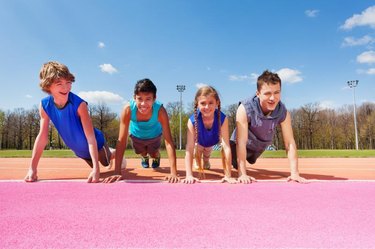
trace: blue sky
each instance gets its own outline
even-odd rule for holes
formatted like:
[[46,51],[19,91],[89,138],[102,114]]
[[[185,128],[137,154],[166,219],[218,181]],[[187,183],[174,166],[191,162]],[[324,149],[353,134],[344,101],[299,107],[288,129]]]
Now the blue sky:
[[255,78],[266,69],[278,72],[282,79],[282,99],[289,109],[296,108],[308,103],[319,102],[322,107],[338,108],[347,104],[352,104],[353,92],[347,86],[347,80],[360,80],[356,91],[357,105],[367,101],[375,103],[375,2],[363,0],[258,0],[128,0],[84,0],[51,1],[47,0],[0,0],[0,69],[1,73],[0,110],[10,110],[21,107],[27,109],[38,104],[45,95],[39,88],[38,76],[41,65],[50,60],[59,61],[67,65],[76,77],[72,91],[85,98],[89,103],[105,102],[114,112],[119,113],[123,104],[132,97],[134,84],[141,78],[150,78],[158,88],[157,98],[164,103],[178,101],[180,96],[176,89],[177,84],[187,85],[182,97],[185,105],[192,102],[198,86],[202,84],[213,85],[220,93],[223,106],[233,104],[255,93]]

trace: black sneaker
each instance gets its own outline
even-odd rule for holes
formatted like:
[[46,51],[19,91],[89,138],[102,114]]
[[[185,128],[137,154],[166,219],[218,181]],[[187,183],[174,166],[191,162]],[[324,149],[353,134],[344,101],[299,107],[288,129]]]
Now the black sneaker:
[[142,157],[142,159],[141,164],[143,168],[149,168],[149,158],[147,155],[146,157]]
[[153,159],[151,167],[154,168],[158,168],[160,165],[160,156],[157,158]]

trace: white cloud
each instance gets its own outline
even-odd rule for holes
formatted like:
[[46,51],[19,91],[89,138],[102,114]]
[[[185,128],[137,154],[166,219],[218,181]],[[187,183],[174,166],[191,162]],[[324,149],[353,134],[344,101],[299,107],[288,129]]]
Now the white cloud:
[[196,86],[197,90],[198,89],[204,86],[208,86],[208,84],[204,83],[197,83]]
[[256,83],[259,76],[259,74],[253,73],[251,73],[250,77],[252,81],[252,82]]
[[78,95],[79,96],[83,99],[87,101],[89,103],[97,103],[95,104],[102,103],[110,103],[114,104],[119,103],[123,103],[124,101],[124,99],[120,96],[117,94],[111,92],[103,91],[89,91],[85,92],[79,92]]
[[28,94],[24,96],[27,98],[33,98],[33,96]]
[[367,70],[366,73],[367,74],[371,75],[375,75],[375,68],[371,68]]
[[363,103],[371,103],[375,104],[375,101],[365,99],[361,99],[360,102]]
[[247,75],[230,75],[229,78],[230,81],[243,81],[248,80],[251,78]]
[[375,51],[367,51],[357,56],[357,62],[360,63],[366,63],[368,64],[375,63]]
[[107,73],[112,74],[117,72],[117,69],[110,64],[103,64],[98,66],[101,68],[101,71]]
[[307,10],[306,9],[305,14],[307,17],[311,17],[312,18],[317,16],[319,12],[319,10]]
[[302,81],[304,79],[300,76],[301,72],[300,71],[288,68],[283,68],[276,72],[279,76],[284,84],[284,82],[287,83],[292,84],[297,83]]
[[322,109],[334,109],[335,107],[334,102],[329,100],[324,100],[326,101],[321,101],[319,104],[319,108]]
[[98,47],[100,48],[104,48],[105,46],[104,42],[98,42]]
[[[303,80],[301,76],[299,75],[302,73],[297,70],[295,70],[287,68],[283,68],[276,72],[279,76],[283,82],[287,83],[292,84],[299,82]],[[230,75],[229,78],[230,81],[249,81],[254,84],[256,84],[257,80],[260,75],[256,73],[252,73],[249,75]]]
[[353,37],[348,37],[344,38],[344,42],[342,44],[343,47],[346,47],[350,46],[350,47],[354,46],[358,46],[370,44],[375,42],[375,39],[368,35],[366,35],[360,38],[356,39]]
[[339,28],[346,30],[350,30],[358,26],[370,26],[370,27],[375,29],[375,6],[371,6],[365,10],[360,14],[355,14],[350,18],[345,21],[344,25],[343,25]]

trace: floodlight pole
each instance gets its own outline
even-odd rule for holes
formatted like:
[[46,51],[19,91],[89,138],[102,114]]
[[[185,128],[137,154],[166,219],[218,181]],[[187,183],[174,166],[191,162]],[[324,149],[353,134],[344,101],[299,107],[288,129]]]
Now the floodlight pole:
[[180,114],[179,112],[180,117],[179,132],[179,150],[183,149],[182,148],[182,95],[183,91],[187,88],[186,87],[185,85],[177,85],[177,91],[180,92]]
[[355,93],[355,89],[358,84],[359,80],[350,80],[352,81],[348,81],[347,83],[350,88],[353,88],[353,99],[354,119],[355,134],[356,150],[358,150],[358,134],[357,127],[356,110],[356,104]]

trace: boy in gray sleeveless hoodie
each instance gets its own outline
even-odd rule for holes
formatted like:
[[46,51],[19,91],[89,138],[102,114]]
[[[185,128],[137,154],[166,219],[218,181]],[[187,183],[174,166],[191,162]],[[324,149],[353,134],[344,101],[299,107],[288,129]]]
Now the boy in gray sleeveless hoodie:
[[293,135],[290,115],[285,106],[280,100],[281,90],[281,80],[277,74],[265,70],[258,78],[257,83],[257,90],[256,95],[239,103],[236,116],[236,127],[231,137],[232,163],[234,168],[238,169],[239,175],[238,180],[243,183],[250,183],[256,179],[247,175],[246,170],[246,161],[251,164],[255,163],[257,159],[272,142],[273,137],[276,131],[276,128],[280,123],[282,131],[285,147],[287,152],[291,170],[291,174],[287,180],[291,180],[299,182],[307,182],[304,178],[299,175],[298,166],[298,161],[296,144]]

